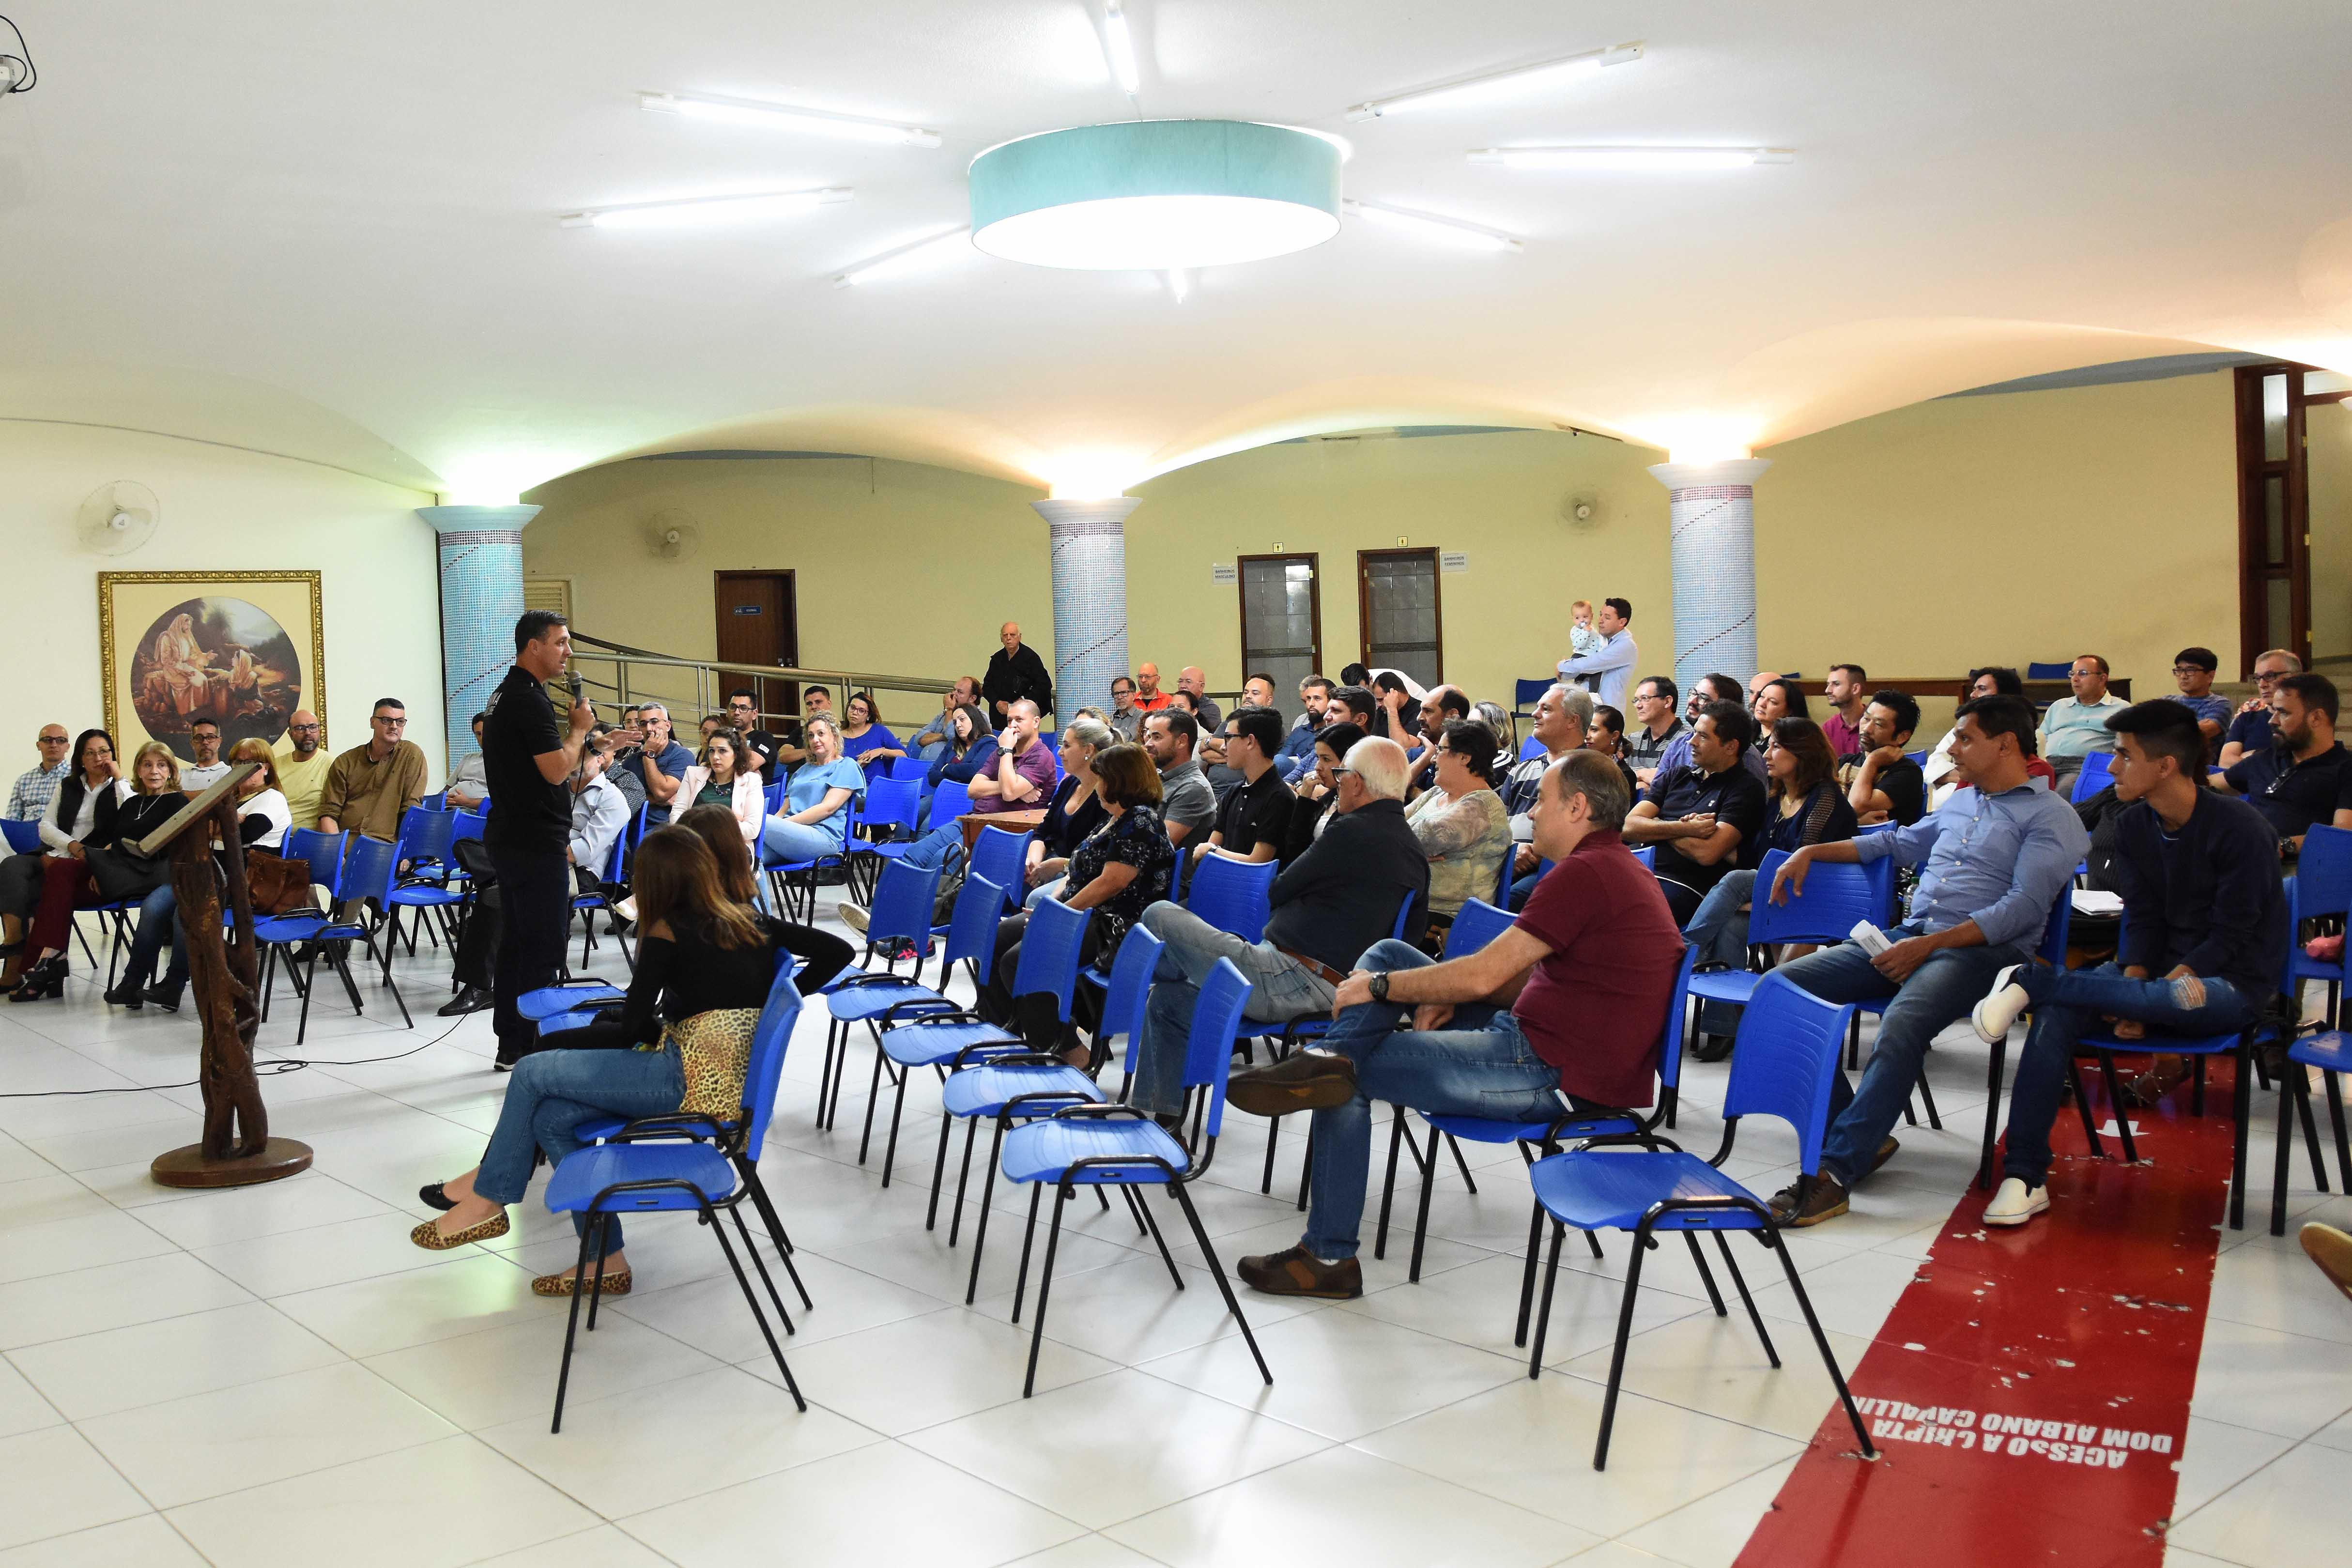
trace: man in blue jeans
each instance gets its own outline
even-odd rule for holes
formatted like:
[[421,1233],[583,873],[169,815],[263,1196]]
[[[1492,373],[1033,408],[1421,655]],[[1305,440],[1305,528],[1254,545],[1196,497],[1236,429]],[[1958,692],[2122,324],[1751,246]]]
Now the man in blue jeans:
[[2029,1006],[2034,1016],[2021,1058],[2011,1107],[2002,1181],[1984,1215],[1988,1225],[2019,1226],[2051,1206],[2044,1182],[2052,1158],[2049,1138],[2067,1067],[2081,1036],[2103,1018],[2112,1019],[2116,1038],[2137,1040],[2149,1034],[2207,1037],[2234,1034],[2257,1021],[2274,995],[2291,940],[2275,830],[2255,807],[2202,786],[2207,738],[2193,709],[2167,698],[2131,705],[2107,720],[2115,736],[2114,786],[2125,807],[2116,818],[2114,870],[2125,904],[2120,961],[2074,972],[2028,964],[2003,971],[1971,1016],[1979,1037],[1993,1044]]
[[1891,854],[1902,865],[1922,867],[1908,921],[1885,932],[1891,945],[1874,958],[1854,942],[1831,946],[1784,965],[1778,972],[1817,996],[1839,1004],[1889,997],[1858,1091],[1840,1073],[1832,1085],[1831,1120],[1816,1179],[1782,1189],[1769,1205],[1781,1226],[1809,1226],[1847,1213],[1850,1190],[1895,1152],[1890,1131],[1919,1076],[1933,1037],[1968,1015],[1999,972],[2027,962],[2090,842],[2073,807],[2027,774],[2035,722],[2032,708],[2021,697],[1999,694],[1971,699],[1958,707],[1949,751],[1954,776],[1967,785],[1915,825],[1858,838],[1801,847],[1782,864],[1769,895],[1778,903],[1801,890],[1813,863],[1865,863]]
[[1574,1110],[1646,1106],[1653,1100],[1659,1040],[1685,947],[1654,879],[1633,858],[1618,834],[1631,798],[1614,759],[1580,749],[1551,767],[1533,810],[1537,847],[1553,861],[1517,921],[1480,952],[1439,963],[1402,941],[1376,941],[1336,990],[1333,1027],[1313,1047],[1231,1079],[1231,1103],[1258,1115],[1314,1111],[1312,1208],[1300,1244],[1282,1253],[1242,1258],[1236,1272],[1261,1293],[1349,1300],[1362,1293],[1358,1237],[1368,1176],[1372,1102],[1379,1100],[1433,1112],[1545,1122]]

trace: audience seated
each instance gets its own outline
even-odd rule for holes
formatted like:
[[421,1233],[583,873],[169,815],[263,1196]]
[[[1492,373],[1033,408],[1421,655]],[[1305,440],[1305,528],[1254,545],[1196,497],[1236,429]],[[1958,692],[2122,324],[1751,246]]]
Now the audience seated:
[[423,801],[426,775],[425,754],[417,745],[403,738],[407,721],[404,705],[393,698],[376,701],[371,715],[371,741],[337,756],[328,769],[320,793],[317,822],[322,832],[353,831],[388,843],[396,842],[404,813]]
[[1625,733],[1624,760],[1633,767],[1638,785],[1645,788],[1652,783],[1667,750],[1686,733],[1686,726],[1676,710],[1681,698],[1678,687],[1671,677],[1653,676],[1643,679],[1634,690],[1632,711],[1633,724]]
[[[1094,762],[1117,742],[1110,730],[1098,719],[1081,717],[1073,720],[1064,730],[1058,757],[1064,773],[1047,805],[1045,818],[1028,846],[1024,874],[1029,903],[1061,896],[1061,884],[1069,860],[1078,847],[1106,821],[1108,805],[1100,796]],[[1160,792],[1156,777],[1150,794],[1155,826]]]
[[1328,678],[1318,674],[1301,679],[1297,690],[1303,711],[1292,721],[1276,761],[1286,783],[1294,783],[1315,768],[1315,736],[1331,718],[1326,717],[1336,684]]
[[1344,683],[1333,689],[1327,721],[1344,721],[1353,723],[1370,735],[1374,732],[1376,717],[1381,710],[1379,695],[1367,686]]
[[[913,737],[908,743],[915,755],[925,761],[935,761],[950,752],[951,735],[951,721],[958,709],[969,707],[978,710],[980,704],[980,682],[976,678],[966,676],[958,679],[953,689],[942,696],[939,719]],[[988,728],[983,720],[978,728],[984,733]]]
[[2104,657],[2086,653],[2074,658],[2068,672],[2072,696],[2054,700],[2044,711],[2038,734],[2037,751],[2053,768],[2053,788],[2063,795],[2069,794],[2087,755],[2114,749],[2106,721],[2128,704],[2107,689],[2109,668]]
[[[91,876],[96,896],[109,900],[140,898],[140,912],[127,966],[103,997],[110,1004],[137,1011],[147,1000],[146,987],[163,941],[173,940],[173,960],[165,982],[174,1000],[187,975],[185,939],[173,935],[176,899],[170,879],[169,853],[151,858],[135,856],[127,847],[166,824],[187,802],[177,783],[178,764],[169,747],[152,740],[139,747],[129,775],[132,793],[118,802],[102,838],[95,829],[84,842],[82,866]],[[267,791],[274,800],[272,814],[245,835],[249,842],[273,831],[282,837],[285,805],[271,785],[274,774],[266,770],[248,778],[241,788],[248,797]],[[100,842],[112,844],[118,884],[109,888],[97,877],[107,854]],[[60,953],[68,938],[62,922],[73,917],[68,904],[55,933]],[[256,748],[267,758],[267,743],[248,739],[238,749]],[[44,860],[44,868],[74,866],[73,860]],[[45,942],[37,924],[28,945],[37,947]]]
[[985,713],[989,715],[992,725],[1001,730],[1009,723],[1013,704],[1026,700],[1040,715],[1054,709],[1054,694],[1049,675],[1037,651],[1023,644],[1020,626],[1008,620],[1000,629],[1000,647],[990,658],[982,685]]
[[[567,838],[567,859],[576,869],[576,883],[585,891],[597,890],[614,849],[634,817],[624,794],[610,775],[610,751],[593,742],[582,750],[580,763],[571,778],[572,799],[571,829]],[[734,816],[732,802],[726,808]]]
[[40,821],[58,786],[74,770],[70,751],[70,736],[62,725],[51,723],[42,726],[37,736],[37,766],[18,776],[12,786],[5,816],[9,821]]
[[1706,894],[1730,870],[1757,867],[1766,819],[1765,788],[1741,760],[1752,745],[1755,731],[1749,716],[1733,702],[1717,700],[1703,709],[1690,734],[1691,764],[1662,773],[1622,825],[1628,843],[1653,846],[1654,872],[1677,921],[1692,920]]
[[[968,784],[971,812],[981,815],[1042,808],[1049,802],[1061,775],[1053,752],[1038,737],[1039,708],[1024,697],[1011,702],[1005,728],[997,735],[992,767],[974,774]],[[911,846],[901,862],[919,869],[940,868],[945,878],[960,873],[965,858],[964,831],[960,820],[940,823]],[[831,806],[837,792],[863,787],[855,763],[842,763],[859,781],[852,785],[846,773],[820,786],[823,797],[797,809],[792,820],[771,818],[770,835],[817,822],[846,802],[846,795]],[[867,929],[867,910],[845,900],[836,907],[844,922],[861,933]],[[769,841],[771,855],[809,847],[815,841],[795,832]],[[811,735],[811,744],[823,749],[830,722]],[[837,838],[822,854],[835,853],[841,842]]]
[[2232,718],[2228,700],[2212,694],[2211,689],[2219,664],[2218,657],[2210,648],[2191,646],[2178,652],[2171,670],[2180,689],[2171,700],[2187,705],[2197,716],[2209,744],[2209,762],[2216,756],[2223,735]]
[[1432,786],[1435,769],[1433,752],[1447,722],[1469,719],[1473,705],[1465,693],[1456,687],[1443,684],[1430,689],[1420,703],[1416,739],[1406,743],[1409,760],[1414,770],[1407,790],[1409,801]]
[[1773,724],[1784,718],[1810,719],[1809,706],[1805,694],[1796,683],[1784,678],[1776,677],[1762,682],[1757,689],[1750,701],[1750,714],[1761,734]]
[[[1700,714],[1710,703],[1727,702],[1745,710],[1748,699],[1737,679],[1729,675],[1717,673],[1704,676],[1695,682],[1685,702],[1684,727],[1667,744],[1649,779],[1643,782],[1644,791],[1654,789],[1658,779],[1691,763],[1692,735]],[[1768,782],[1761,755],[1751,747],[1742,751],[1742,763],[1760,788]]]
[[190,740],[195,761],[178,767],[178,788],[190,795],[199,793],[227,773],[230,765],[220,756],[221,732],[218,723],[209,718],[198,718],[190,727]]
[[1285,841],[1293,795],[1273,766],[1272,758],[1281,746],[1282,724],[1278,712],[1270,708],[1240,708],[1226,722],[1223,739],[1226,758],[1244,781],[1221,800],[1212,832],[1204,842],[1189,847],[1195,863],[1213,849],[1255,863],[1276,859]]
[[1864,712],[1858,734],[1861,750],[1841,757],[1838,776],[1861,825],[1874,825],[1890,820],[1903,826],[1916,822],[1926,812],[1926,787],[1921,766],[1909,756],[1907,748],[1919,721],[1919,705],[1906,693],[1888,688],[1874,694]]
[[1362,729],[1351,722],[1328,723],[1316,735],[1314,742],[1315,766],[1297,782],[1280,860],[1286,868],[1296,862],[1319,837],[1331,818],[1331,807],[1337,797],[1339,770],[1343,766],[1342,759],[1356,742],[1365,738]]
[[[1514,879],[1509,907],[1519,910],[1532,891],[1539,857],[1533,847],[1533,810],[1546,775],[1561,758],[1584,745],[1596,706],[1590,692],[1578,686],[1553,685],[1538,700],[1530,735],[1543,747],[1543,753],[1512,766],[1498,789],[1508,817],[1514,846]],[[1474,896],[1490,898],[1483,891]]]
[[[1791,853],[1804,845],[1852,839],[1857,828],[1856,813],[1834,778],[1835,766],[1823,729],[1806,719],[1782,719],[1771,725],[1765,748],[1767,767],[1771,780],[1758,858],[1774,848]],[[1735,969],[1746,967],[1749,908],[1757,869],[1738,868],[1725,874],[1706,894],[1683,932],[1699,951],[1699,963]],[[1710,1002],[1702,1007],[1698,1027],[1703,1036],[1692,1052],[1701,1060],[1716,1061],[1728,1055],[1743,1008],[1736,1005]]]
[[868,770],[908,755],[897,734],[881,721],[874,695],[869,691],[857,691],[845,699],[839,733],[843,756]]
[[2352,811],[2352,771],[2345,746],[2336,738],[2339,695],[2333,682],[2317,674],[2297,674],[2276,681],[2270,711],[2277,743],[2249,753],[2222,774],[2221,788],[2247,798],[2275,832],[2280,855],[2291,859],[2299,854],[2305,834],[2312,826],[2336,824],[2338,812]]
[[2000,970],[1971,1016],[1979,1037],[1997,1043],[2028,1006],[2034,1013],[2012,1089],[2002,1181],[1983,1217],[1988,1225],[2018,1226],[2051,1206],[2045,1184],[2052,1155],[2048,1138],[2077,1040],[2106,1018],[2119,1039],[2214,1036],[2240,1031],[2269,1010],[2285,962],[2290,933],[2274,830],[2258,811],[2202,786],[2208,736],[2194,712],[2168,699],[2128,705],[2107,720],[2115,742],[2114,793],[2125,805],[2117,816],[2116,868],[2124,902],[2123,945],[2114,961],[2074,971],[2025,962]]
[[766,820],[763,775],[751,765],[754,756],[740,731],[723,725],[706,737],[698,761],[687,767],[674,800],[679,811],[698,805],[717,805],[727,808],[735,816],[746,842],[761,839]]
[[[1207,727],[1201,742],[1200,756],[1207,778],[1220,803],[1244,781],[1240,770],[1225,757],[1223,737],[1215,725]],[[1243,708],[1258,708],[1274,710],[1276,689],[1270,677],[1253,674],[1244,683]],[[1276,756],[1277,770],[1283,747],[1277,747]],[[1180,688],[1180,695],[1190,697],[1189,689]]]
[[1111,686],[1113,710],[1105,721],[1118,739],[1124,742],[1139,744],[1145,713],[1135,702],[1137,685],[1131,678],[1122,675],[1114,678]]
[[1368,727],[1368,734],[1392,741],[1408,752],[1408,756],[1421,746],[1420,710],[1423,699],[1412,694],[1404,677],[1398,671],[1383,670],[1370,679],[1370,687],[1376,705]]
[[1172,845],[1181,851],[1214,826],[1220,805],[1194,754],[1199,731],[1192,714],[1165,701],[1160,708],[1146,715],[1143,745],[1160,773],[1162,795],[1160,815]]
[[[852,802],[865,791],[865,774],[856,761],[844,754],[842,732],[830,716],[817,715],[803,721],[803,736],[807,760],[792,773],[780,813],[766,815],[763,792],[755,791],[752,803],[765,858],[772,863],[796,864],[841,854],[845,847]],[[692,804],[705,804],[698,795]],[[756,786],[759,775],[751,775]]]
[[[1177,858],[1160,819],[1160,779],[1148,755],[1139,747],[1105,741],[1099,744],[1080,741],[1089,754],[1084,763],[1072,760],[1072,747],[1064,748],[1074,778],[1084,765],[1091,811],[1072,819],[1092,823],[1056,870],[1065,870],[1038,891],[1076,909],[1093,910],[1079,954],[1081,966],[1108,969],[1125,935],[1149,907],[1170,898]],[[1062,1025],[1054,997],[1044,994],[1017,998],[1013,990],[1029,914],[1025,910],[999,922],[993,962],[978,994],[977,1011],[984,1020],[1017,1030],[1035,1050],[1058,1052],[1073,1066],[1087,1066],[1087,1052],[1076,1031],[1097,1032],[1103,994],[1084,984],[1073,995],[1071,1026]]]
[[1311,1209],[1301,1242],[1284,1252],[1242,1258],[1237,1271],[1255,1289],[1270,1294],[1350,1300],[1362,1292],[1357,1249],[1369,1168],[1371,1103],[1382,1100],[1428,1112],[1549,1122],[1563,1112],[1646,1107],[1654,1099],[1657,1041],[1674,994],[1684,946],[1654,881],[1629,855],[1617,830],[1627,808],[1622,773],[1609,760],[1579,749],[1550,768],[1535,813],[1538,851],[1556,862],[1515,925],[1475,954],[1434,963],[1410,942],[1381,939],[1369,945],[1332,995],[1333,1026],[1319,1041],[1274,1065],[1234,1074],[1229,1094],[1234,1108],[1265,1116],[1313,1110]]
[[1601,641],[1598,650],[1589,655],[1574,655],[1560,660],[1557,668],[1564,684],[1579,685],[1587,677],[1597,678],[1596,695],[1599,700],[1622,709],[1627,708],[1639,651],[1629,627],[1633,613],[1630,600],[1613,595],[1604,600],[1594,614],[1593,628]]
[[[117,811],[132,788],[116,763],[110,734],[92,728],[78,735],[72,749],[74,772],[58,787],[39,824],[43,853],[14,855],[0,862],[0,949],[7,954],[0,986],[15,1002],[59,997],[69,966],[64,951],[73,908],[93,889],[86,858],[88,847],[113,843]],[[166,785],[176,795],[176,778]]]
[[1494,899],[1505,859],[1513,850],[1511,814],[1495,787],[1497,742],[1493,731],[1481,721],[1457,718],[1447,721],[1433,743],[1434,782],[1408,809],[1407,819],[1430,862],[1430,924],[1433,942],[1469,899]]
[[1633,784],[1633,770],[1624,758],[1625,715],[1614,708],[1605,704],[1596,704],[1587,747],[1619,761],[1625,769],[1631,788]]
[[1136,705],[1141,710],[1148,713],[1167,708],[1171,701],[1171,694],[1160,688],[1160,673],[1156,663],[1146,661],[1138,666]]
[[928,771],[923,796],[925,802],[943,781],[968,784],[982,773],[992,772],[996,759],[997,739],[988,727],[983,713],[975,703],[959,706],[947,719],[948,739]]
[[[1957,724],[1941,738],[1922,764],[1931,808],[1942,805],[1956,790],[1969,787],[1965,780],[1955,775],[1951,750],[1958,735]],[[2015,697],[2023,701],[2022,679],[2012,667],[1984,667],[1969,671],[1968,700],[1996,695]],[[2022,740],[2029,776],[2041,779],[2044,784],[2054,784],[2054,771],[2038,753],[2037,736],[2030,730]]]
[[1220,958],[1230,959],[1252,984],[1245,1016],[1275,1026],[1330,1011],[1336,988],[1360,953],[1391,931],[1404,897],[1415,900],[1405,934],[1417,941],[1425,925],[1431,867],[1403,815],[1406,765],[1402,748],[1384,739],[1369,738],[1352,746],[1343,758],[1329,821],[1311,848],[1276,877],[1264,939],[1254,943],[1212,926],[1181,904],[1159,901],[1145,910],[1141,922],[1163,942],[1140,1040],[1134,1043],[1130,1102],[1170,1120],[1182,1110],[1181,1071],[1198,987]]
[[2276,683],[2285,677],[2304,672],[2300,658],[2291,650],[2273,648],[2259,655],[2252,669],[2257,694],[2239,706],[2219,752],[2218,765],[2227,770],[2250,752],[2264,750],[2275,742],[2272,721],[2272,705]]
[[475,750],[450,766],[443,792],[446,809],[478,811],[489,795],[480,747],[486,713],[477,712],[470,722]]
[[1801,889],[1812,863],[1865,863],[1885,857],[1921,869],[1909,917],[1885,933],[1892,945],[1874,958],[1854,942],[1829,947],[1781,965],[1779,973],[1832,1004],[1886,998],[1874,1047],[1856,1092],[1840,1072],[1832,1084],[1832,1117],[1816,1178],[1787,1186],[1771,1200],[1775,1219],[1785,1225],[1807,1227],[1846,1213],[1851,1190],[1897,1152],[1890,1132],[1917,1079],[1932,1037],[1967,1015],[1997,973],[2030,960],[2090,842],[2071,805],[2030,780],[2025,766],[2033,726],[2032,708],[2020,696],[2000,694],[1972,699],[1958,708],[1950,755],[1958,779],[1970,784],[1911,827],[1798,848],[1781,867],[1768,895],[1780,901]]
[[1843,663],[1832,665],[1822,693],[1830,711],[1821,721],[1825,739],[1834,755],[1843,756],[1861,752],[1860,726],[1871,692],[1865,669],[1858,664]]

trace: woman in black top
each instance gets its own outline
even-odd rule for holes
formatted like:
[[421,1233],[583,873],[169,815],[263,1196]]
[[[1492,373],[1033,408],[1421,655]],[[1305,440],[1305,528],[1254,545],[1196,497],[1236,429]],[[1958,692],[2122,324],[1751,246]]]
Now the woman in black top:
[[[1158,812],[1160,792],[1158,771],[1141,747],[1120,742],[1097,752],[1092,766],[1108,819],[1072,854],[1059,901],[1093,911],[1078,956],[1081,968],[1108,963],[1125,936],[1150,903],[1169,899],[1177,858]],[[1074,991],[1072,1025],[1062,1025],[1055,998],[1045,993],[1016,998],[1013,990],[1029,915],[1026,910],[999,922],[993,962],[975,1004],[982,1017],[1001,1026],[1015,1027],[1034,1049],[1059,1051],[1072,1066],[1087,1066],[1090,1059],[1076,1031],[1099,1035],[1101,994],[1081,984]]]
[[1318,837],[1338,793],[1337,772],[1350,747],[1366,737],[1363,730],[1355,723],[1341,721],[1328,725],[1317,732],[1314,744],[1315,767],[1297,783],[1280,862],[1286,868],[1306,853]]
[[[504,1235],[509,1227],[506,1206],[523,1198],[539,1150],[555,1165],[586,1146],[576,1133],[580,1125],[616,1115],[635,1119],[677,1111],[687,1087],[680,1053],[662,1027],[709,1010],[759,1009],[773,984],[779,946],[774,930],[757,910],[726,897],[715,858],[700,835],[674,825],[649,833],[638,847],[632,875],[642,932],[635,971],[617,1018],[573,1033],[593,1037],[589,1048],[551,1048],[522,1057],[509,1079],[500,1116],[478,1168],[419,1193],[425,1203],[447,1211],[414,1229],[410,1239],[422,1248],[442,1250]],[[603,1274],[604,1294],[625,1293],[632,1284],[617,1221],[610,1221]],[[542,1295],[570,1295],[574,1275],[567,1270],[534,1279],[533,1289]],[[593,1042],[635,1048],[592,1048]]]
[[1025,874],[1031,905],[1043,897],[1052,897],[1065,873],[1069,857],[1107,818],[1092,767],[1095,757],[1117,741],[1112,731],[1098,720],[1079,716],[1064,731],[1059,756],[1065,773],[1030,844]]

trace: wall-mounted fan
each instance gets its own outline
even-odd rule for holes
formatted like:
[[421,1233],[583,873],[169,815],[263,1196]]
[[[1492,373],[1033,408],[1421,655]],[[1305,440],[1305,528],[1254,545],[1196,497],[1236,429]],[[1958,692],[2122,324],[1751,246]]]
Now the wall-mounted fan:
[[140,482],[119,479],[98,488],[80,503],[77,514],[77,536],[82,547],[92,553],[121,555],[136,551],[150,541],[160,524],[160,505],[153,492]]
[[1598,492],[1583,491],[1571,494],[1561,503],[1560,513],[1562,521],[1573,527],[1583,529],[1596,528],[1605,521],[1608,515],[1607,500]]
[[698,549],[701,536],[700,529],[686,512],[672,510],[656,513],[645,523],[643,533],[644,544],[647,553],[656,559],[670,562],[684,561],[693,556]]

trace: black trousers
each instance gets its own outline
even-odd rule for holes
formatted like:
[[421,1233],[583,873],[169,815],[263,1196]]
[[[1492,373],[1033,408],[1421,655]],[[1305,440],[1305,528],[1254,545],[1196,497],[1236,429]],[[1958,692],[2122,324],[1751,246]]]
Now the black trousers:
[[573,882],[571,866],[561,845],[549,848],[490,847],[488,852],[496,884],[501,929],[496,935],[494,1029],[500,1057],[510,1061],[528,1052],[536,1044],[536,1026],[518,1012],[519,999],[530,991],[554,984],[561,970],[570,921]]
[[[1000,921],[992,963],[977,996],[975,1010],[987,1021],[1017,1033],[1034,1050],[1057,1052],[1081,1044],[1080,1029],[1091,1035],[1100,1031],[1102,993],[1081,982],[1074,990],[1071,1023],[1065,1025],[1060,1021],[1056,998],[1046,992],[1016,997],[1013,989],[1028,917],[1025,911]],[[1093,966],[1103,956],[1100,927],[1091,921],[1081,942],[1080,968]]]

